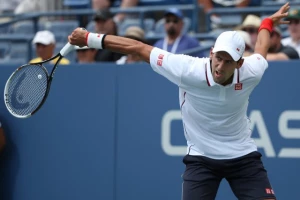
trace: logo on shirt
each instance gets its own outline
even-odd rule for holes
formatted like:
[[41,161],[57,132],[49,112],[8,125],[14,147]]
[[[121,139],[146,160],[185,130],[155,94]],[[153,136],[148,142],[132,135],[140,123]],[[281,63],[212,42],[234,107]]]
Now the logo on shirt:
[[242,83],[236,83],[235,86],[235,90],[242,90]]
[[241,50],[238,48],[235,49],[239,52]]
[[163,58],[164,58],[164,54],[159,54],[158,58],[157,63],[158,66],[162,66]]
[[265,190],[267,194],[275,194],[273,190],[274,189],[268,188],[265,189]]

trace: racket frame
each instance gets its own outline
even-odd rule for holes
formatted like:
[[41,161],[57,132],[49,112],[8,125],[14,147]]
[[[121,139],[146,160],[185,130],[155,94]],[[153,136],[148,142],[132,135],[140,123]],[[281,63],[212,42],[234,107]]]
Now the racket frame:
[[[41,62],[33,63],[26,64],[19,67],[11,74],[7,81],[5,85],[4,94],[4,101],[6,106],[8,110],[14,117],[21,118],[27,118],[31,116],[39,110],[45,102],[47,98],[50,91],[50,87],[56,70],[60,61],[63,57],[59,52],[57,55],[49,59],[45,60]],[[47,87],[42,100],[35,110],[30,113],[27,115],[19,115],[15,113],[9,104],[8,97],[8,87],[11,81],[11,78],[22,69],[30,65],[35,65],[40,67],[44,71],[47,76]],[[43,64],[53,60],[56,59],[57,57],[58,59],[54,65],[50,74],[50,76],[47,70],[43,65]]]

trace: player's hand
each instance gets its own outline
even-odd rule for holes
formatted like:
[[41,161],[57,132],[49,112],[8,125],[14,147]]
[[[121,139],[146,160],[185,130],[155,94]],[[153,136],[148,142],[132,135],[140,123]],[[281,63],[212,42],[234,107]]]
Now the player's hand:
[[273,25],[275,26],[279,24],[287,24],[290,22],[288,21],[281,20],[284,18],[288,16],[288,11],[290,7],[289,4],[289,2],[288,2],[282,6],[278,11],[269,17],[273,21]]
[[77,28],[71,33],[72,34],[68,36],[68,40],[70,44],[79,46],[80,47],[87,46],[86,41],[86,34],[89,32],[85,29],[81,28]]

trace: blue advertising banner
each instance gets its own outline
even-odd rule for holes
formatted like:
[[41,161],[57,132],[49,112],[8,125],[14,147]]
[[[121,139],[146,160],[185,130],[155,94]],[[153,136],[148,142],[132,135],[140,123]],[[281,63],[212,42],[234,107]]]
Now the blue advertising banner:
[[[89,199],[122,200],[150,200],[181,199],[182,174],[185,168],[182,159],[186,151],[186,146],[180,114],[178,88],[163,77],[157,74],[146,64],[137,64],[118,66],[111,64],[99,64],[97,65],[73,65],[60,67],[56,72],[49,98],[40,111],[29,119],[17,119],[10,115],[6,109],[4,103],[0,101],[0,117],[6,132],[8,144],[1,158],[0,178],[0,199],[17,200],[48,200],[52,199],[61,200],[70,199],[74,200]],[[298,74],[300,61],[271,62],[262,80],[250,97],[248,114],[252,124],[253,136],[263,156],[263,160],[278,199],[297,199],[300,161],[300,115]],[[216,200],[231,200],[236,199],[225,179],[221,184]],[[5,82],[15,66],[0,66],[0,88],[4,88]]]

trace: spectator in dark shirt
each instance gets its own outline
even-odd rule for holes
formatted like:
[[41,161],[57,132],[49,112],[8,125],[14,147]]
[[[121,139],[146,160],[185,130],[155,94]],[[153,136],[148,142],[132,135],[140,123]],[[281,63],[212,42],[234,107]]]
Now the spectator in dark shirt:
[[[115,22],[113,21],[113,17],[112,13],[107,9],[103,9],[105,10],[99,10],[95,15],[93,19],[94,19],[95,23],[95,32],[98,33],[104,34],[117,35],[117,26]],[[121,58],[122,54],[109,51],[110,50],[103,49],[102,50],[98,50],[95,57],[96,62],[114,62],[119,59]]]
[[295,59],[299,59],[299,57],[298,53],[293,47],[289,46],[284,46],[281,42],[282,37],[281,36],[281,32],[279,28],[277,27],[275,28],[274,28],[272,33],[271,34],[271,42],[269,50],[267,56],[267,60],[284,60]]

